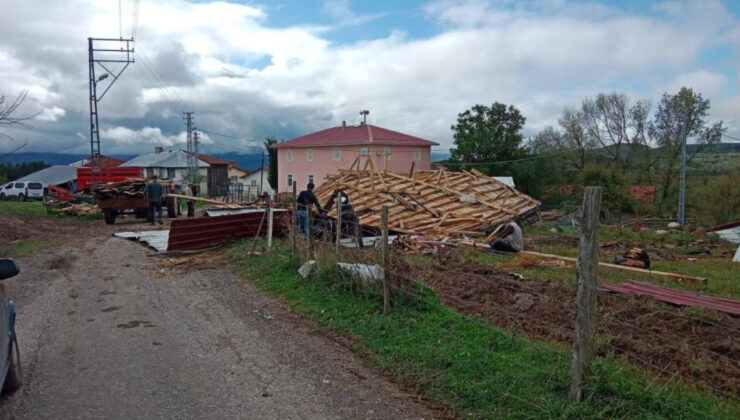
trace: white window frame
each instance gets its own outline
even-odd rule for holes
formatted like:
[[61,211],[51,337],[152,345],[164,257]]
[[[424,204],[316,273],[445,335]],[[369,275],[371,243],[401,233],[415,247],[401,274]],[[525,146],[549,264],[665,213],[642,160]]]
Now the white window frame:
[[290,173],[286,175],[287,182],[287,186],[289,187],[293,187],[292,186],[295,181],[294,177],[292,173]]
[[360,156],[369,156],[369,148],[367,147],[361,147],[360,150]]
[[289,149],[288,148],[285,152],[285,155],[286,161],[291,162],[293,161],[293,151]]
[[333,153],[333,157],[335,161],[340,161],[341,159],[341,149],[339,148],[334,148]]
[[257,179],[252,179],[250,183],[250,186],[253,187],[257,187],[258,185]]
[[314,183],[314,176],[313,174],[309,174],[307,175],[308,183]]
[[310,162],[313,161],[314,156],[313,155],[313,149],[311,148],[307,148],[306,151],[306,160]]
[[414,160],[416,161],[420,161],[421,159],[421,149],[419,148],[415,148],[414,151]]
[[384,155],[386,160],[391,160],[391,158],[392,152],[390,147],[384,147],[383,151],[383,155]]

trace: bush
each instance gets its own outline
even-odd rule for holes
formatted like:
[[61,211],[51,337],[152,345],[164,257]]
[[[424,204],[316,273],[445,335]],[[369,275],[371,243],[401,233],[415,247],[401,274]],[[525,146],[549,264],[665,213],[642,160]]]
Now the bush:
[[628,185],[624,177],[614,169],[601,166],[591,166],[586,168],[581,172],[580,179],[580,183],[584,186],[599,186],[603,188],[601,208],[610,213],[630,213],[634,212],[635,206],[635,200],[629,194],[628,189]]

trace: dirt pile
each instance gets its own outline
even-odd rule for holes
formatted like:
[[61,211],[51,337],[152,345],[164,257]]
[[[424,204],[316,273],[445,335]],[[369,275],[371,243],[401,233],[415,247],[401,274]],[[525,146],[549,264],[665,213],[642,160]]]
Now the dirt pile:
[[[740,388],[740,320],[726,314],[668,305],[649,298],[599,293],[599,314],[598,352],[602,355],[615,354],[625,357],[634,364],[653,371],[665,378],[678,377],[720,394],[737,396]],[[433,263],[431,268],[415,267],[426,272],[416,278],[426,278],[428,286],[433,289],[444,303],[465,314],[481,317],[500,327],[525,334],[533,338],[565,343],[572,342],[575,313],[575,290],[566,284],[524,280],[518,275],[446,254]]]

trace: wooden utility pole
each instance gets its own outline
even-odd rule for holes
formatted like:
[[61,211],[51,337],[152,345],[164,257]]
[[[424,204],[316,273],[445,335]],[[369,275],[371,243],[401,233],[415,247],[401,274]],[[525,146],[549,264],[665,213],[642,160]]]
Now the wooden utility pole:
[[382,255],[383,277],[383,313],[386,314],[389,312],[389,305],[390,301],[389,290],[390,273],[389,266],[389,258],[388,251],[389,253],[388,240],[388,206],[382,206],[382,230],[381,243]]
[[313,217],[312,212],[312,207],[307,207],[307,232],[309,252],[309,259],[315,259],[314,248],[313,228],[312,217]]
[[295,182],[293,182],[293,213],[292,217],[293,221],[293,225],[291,231],[292,232],[291,239],[292,255],[295,259],[297,246],[296,247],[297,232],[298,226],[297,203],[297,187]]
[[336,221],[336,261],[339,262],[340,260],[340,254],[342,230],[342,197],[343,193],[340,189],[335,197],[336,211],[337,216]]
[[577,401],[583,401],[584,391],[590,376],[590,366],[594,353],[594,340],[597,327],[597,317],[598,313],[597,298],[598,282],[597,275],[599,251],[598,235],[600,207],[602,192],[602,187],[587,187],[584,194],[583,209],[581,221],[581,232],[579,244],[579,257],[576,265],[577,283],[576,310],[573,359],[571,372],[572,378],[570,396]]

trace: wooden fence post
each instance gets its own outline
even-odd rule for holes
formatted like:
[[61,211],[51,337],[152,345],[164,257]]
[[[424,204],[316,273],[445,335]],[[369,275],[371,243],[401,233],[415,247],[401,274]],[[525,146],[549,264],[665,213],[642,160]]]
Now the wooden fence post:
[[590,376],[590,366],[594,353],[594,340],[597,328],[597,318],[598,314],[597,299],[598,282],[597,275],[599,251],[598,235],[600,206],[602,193],[602,187],[587,187],[584,194],[583,209],[581,221],[581,232],[579,244],[579,257],[576,265],[577,283],[576,310],[573,359],[571,372],[572,378],[570,397],[581,402],[584,396],[584,391]]
[[341,246],[340,244],[342,233],[342,202],[341,200],[343,192],[340,189],[337,193],[335,200],[337,218],[336,219],[336,261],[339,262],[340,260],[340,250]]
[[313,228],[313,224],[312,217],[313,219],[312,211],[312,207],[308,206],[307,209],[307,236],[308,240],[309,254],[308,259],[315,259],[314,248]]
[[295,181],[293,182],[293,213],[292,217],[293,221],[293,225],[291,231],[292,232],[291,237],[291,252],[294,259],[296,255],[297,244],[296,244],[298,224],[297,205],[297,189]]
[[272,206],[268,203],[268,209],[269,207],[268,214],[268,221],[267,242],[267,249],[271,249],[272,245],[273,233],[273,220],[274,214]]
[[389,312],[389,302],[390,298],[389,293],[389,285],[390,277],[388,248],[388,206],[382,206],[382,230],[381,243],[382,255],[383,277],[383,313],[386,314]]

